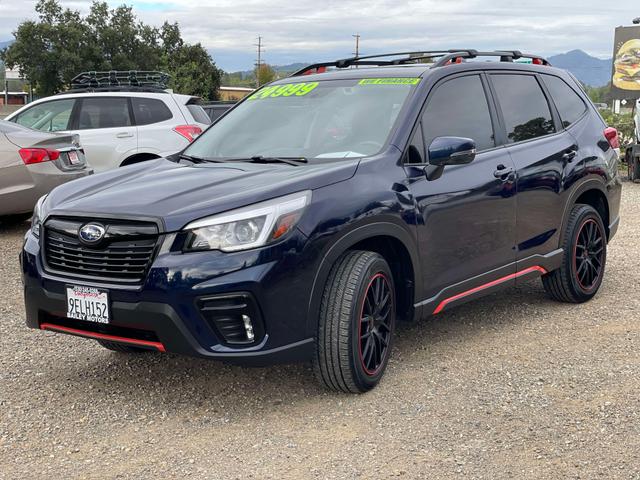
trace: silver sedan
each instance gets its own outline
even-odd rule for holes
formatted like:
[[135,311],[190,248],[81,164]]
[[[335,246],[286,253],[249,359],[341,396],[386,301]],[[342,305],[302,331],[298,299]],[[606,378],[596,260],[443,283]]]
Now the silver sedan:
[[31,212],[39,197],[50,192],[53,188],[65,182],[91,174],[93,171],[86,162],[83,151],[79,144],[77,135],[47,133],[34,130],[12,123],[0,120],[0,216],[19,214]]

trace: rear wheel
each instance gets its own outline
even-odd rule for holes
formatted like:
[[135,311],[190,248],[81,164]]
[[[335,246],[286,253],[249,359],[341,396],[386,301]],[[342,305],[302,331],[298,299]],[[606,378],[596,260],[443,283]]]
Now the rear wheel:
[[630,161],[631,161],[629,169],[629,179],[632,181],[636,181],[640,180],[640,158],[636,157],[632,157]]
[[377,384],[383,375],[389,359],[395,325],[395,293],[392,274],[387,262],[378,253],[362,251],[351,251],[342,256],[335,264],[329,276],[322,298],[314,362],[314,370],[318,379],[331,390],[352,393],[361,393],[369,390]]
[[110,350],[123,353],[142,353],[148,351],[148,350],[141,348],[121,343],[102,340],[97,340],[98,343],[103,347]]
[[602,282],[605,270],[607,241],[604,224],[598,212],[592,206],[579,204],[574,206],[570,214],[569,221],[566,228],[563,247],[564,257],[560,268],[542,277],[543,284],[548,294],[556,300],[571,303],[582,303],[592,298],[597,292]]

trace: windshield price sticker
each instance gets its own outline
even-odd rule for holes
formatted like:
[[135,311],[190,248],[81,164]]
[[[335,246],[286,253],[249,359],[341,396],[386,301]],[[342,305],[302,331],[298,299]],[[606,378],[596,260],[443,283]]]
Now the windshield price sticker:
[[320,84],[317,82],[310,82],[304,83],[287,84],[281,85],[277,85],[266,87],[254,94],[248,99],[253,100],[269,98],[296,96],[302,96],[306,95],[315,89]]
[[415,85],[420,82],[420,78],[371,78],[369,79],[363,79],[359,81],[358,85]]

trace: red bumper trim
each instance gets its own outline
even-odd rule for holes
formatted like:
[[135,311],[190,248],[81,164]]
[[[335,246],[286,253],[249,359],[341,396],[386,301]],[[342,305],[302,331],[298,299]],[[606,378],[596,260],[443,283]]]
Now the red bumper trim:
[[130,338],[82,330],[58,325],[47,323],[40,324],[40,329],[55,331],[88,338],[98,339],[124,343],[136,346],[152,347],[161,352],[165,352],[165,348],[163,344],[159,342],[150,341]]
[[432,314],[438,314],[450,303],[483,290],[500,284],[505,282],[537,271],[543,275],[547,273],[547,270],[540,266],[533,266],[509,275],[508,275],[487,283],[447,298],[441,301]]

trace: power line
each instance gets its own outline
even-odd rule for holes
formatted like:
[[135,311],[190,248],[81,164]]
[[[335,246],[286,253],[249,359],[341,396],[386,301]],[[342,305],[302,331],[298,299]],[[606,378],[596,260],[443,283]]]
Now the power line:
[[260,35],[257,40],[259,42],[253,46],[257,47],[257,58],[255,63],[256,69],[256,87],[259,88],[260,86],[260,72],[261,66],[264,62],[262,60],[262,54],[264,47],[261,36]]
[[357,33],[356,34],[352,34],[352,38],[353,36],[355,39],[355,52],[353,52],[353,53],[355,57],[359,57],[359,42],[361,35]]

